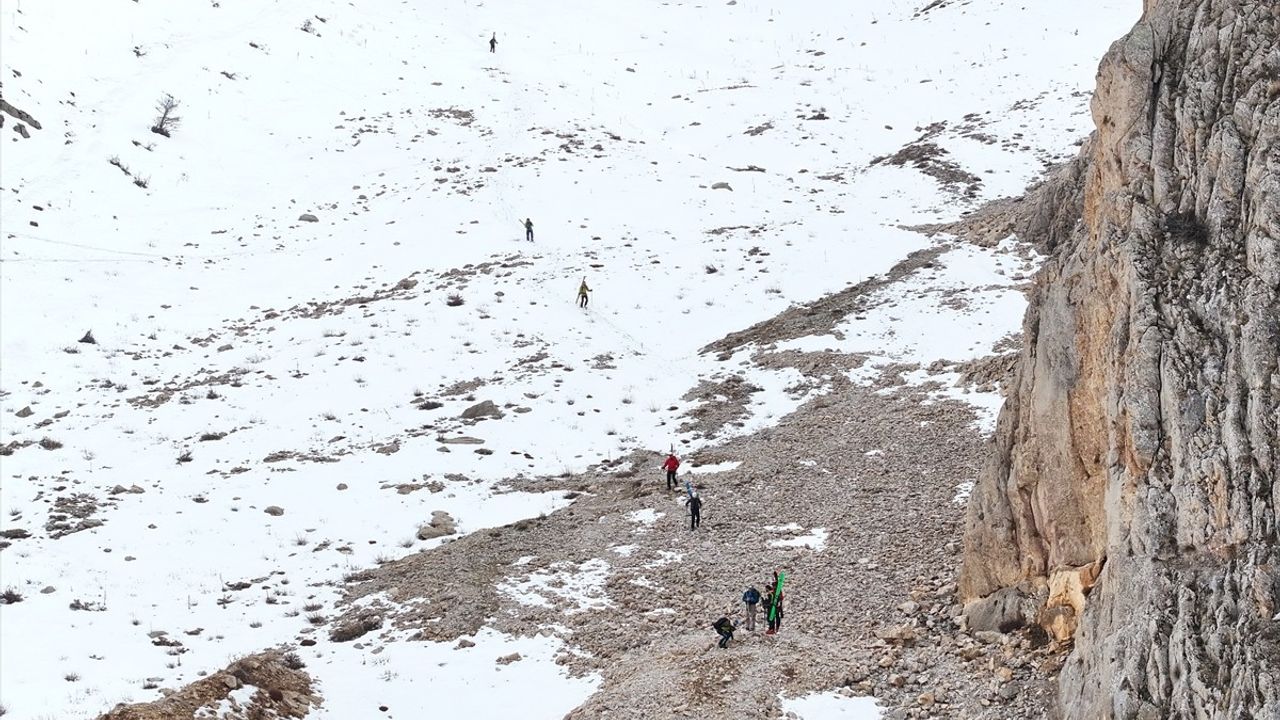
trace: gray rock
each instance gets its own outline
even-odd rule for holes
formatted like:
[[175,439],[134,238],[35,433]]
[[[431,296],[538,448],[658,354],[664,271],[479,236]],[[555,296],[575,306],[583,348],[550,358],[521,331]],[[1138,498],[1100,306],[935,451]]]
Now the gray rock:
[[318,218],[316,215],[309,213],[305,213],[299,216],[298,221],[303,222],[308,222],[313,223],[318,222]]
[[461,413],[460,418],[467,420],[478,420],[488,418],[499,419],[505,416],[493,401],[486,400],[468,408]]
[[274,516],[282,516],[284,513],[284,509],[278,506],[273,505],[265,508],[264,511],[266,514]]
[[449,513],[442,511],[434,511],[430,522],[426,525],[420,527],[417,533],[418,540],[428,540],[451,535],[456,533],[455,521]]
[[972,632],[979,631],[991,631],[1006,633],[1021,628],[1034,621],[1036,613],[1035,602],[1014,588],[1003,588],[989,596],[964,604],[964,614],[967,629]]
[[437,442],[446,445],[450,444],[475,445],[484,444],[485,441],[481,439],[467,436],[459,436],[452,438],[438,437]]
[[25,406],[14,414],[20,418],[25,418],[29,417],[34,414],[34,413],[30,406]]

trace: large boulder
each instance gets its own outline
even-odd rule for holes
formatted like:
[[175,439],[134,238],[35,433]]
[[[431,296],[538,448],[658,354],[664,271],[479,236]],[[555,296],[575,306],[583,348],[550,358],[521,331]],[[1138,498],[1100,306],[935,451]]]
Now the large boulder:
[[465,420],[499,419],[505,416],[493,401],[487,400],[470,407],[463,411],[460,417]]

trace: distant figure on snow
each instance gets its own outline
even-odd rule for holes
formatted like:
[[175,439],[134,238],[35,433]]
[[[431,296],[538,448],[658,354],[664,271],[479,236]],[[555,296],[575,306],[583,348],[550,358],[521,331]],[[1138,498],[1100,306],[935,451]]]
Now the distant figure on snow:
[[691,531],[696,530],[700,523],[700,512],[702,504],[702,500],[697,492],[693,492],[686,502],[690,512]]
[[496,38],[496,33],[494,33],[489,42],[490,52],[495,54],[496,50],[497,41]]
[[531,242],[534,240],[533,225],[531,219],[527,218],[524,222],[524,226],[526,230],[526,237],[527,241]]
[[732,640],[735,627],[732,622],[726,617],[721,617],[712,626],[720,636],[719,647],[723,649],[727,649],[728,643]]
[[583,308],[587,307],[589,299],[588,293],[592,291],[587,285],[584,277],[578,291],[578,305]]
[[761,599],[759,591],[753,586],[747,589],[742,596],[742,600],[747,608],[745,626],[746,630],[751,631],[755,631],[755,621],[757,610],[757,606]]
[[671,490],[678,487],[677,479],[677,471],[681,461],[673,454],[669,454],[661,468],[666,471],[667,489]]

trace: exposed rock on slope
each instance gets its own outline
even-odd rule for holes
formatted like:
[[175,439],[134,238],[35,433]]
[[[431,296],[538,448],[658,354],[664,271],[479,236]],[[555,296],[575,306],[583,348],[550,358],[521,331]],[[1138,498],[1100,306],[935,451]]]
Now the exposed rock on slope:
[[[304,717],[320,700],[313,693],[310,676],[297,668],[296,660],[278,651],[272,650],[243,658],[232,663],[224,670],[186,686],[154,702],[119,706],[101,716],[98,720],[181,720],[188,718],[216,717],[231,720],[266,720]],[[243,688],[253,688],[247,701],[233,699],[232,693]]]
[[[1093,110],[1098,130],[1077,164],[1029,199],[1030,225],[1054,231],[1053,256],[1040,276],[1025,323],[1025,343],[1012,393],[999,422],[995,452],[971,500],[960,592],[972,602],[972,619],[1014,626],[1025,618],[1076,644],[1060,679],[1060,709],[1066,718],[1280,717],[1280,542],[1277,537],[1277,463],[1280,453],[1280,3],[1237,0],[1146,0],[1144,18],[1102,60]],[[1035,597],[1030,614],[1011,592]]]

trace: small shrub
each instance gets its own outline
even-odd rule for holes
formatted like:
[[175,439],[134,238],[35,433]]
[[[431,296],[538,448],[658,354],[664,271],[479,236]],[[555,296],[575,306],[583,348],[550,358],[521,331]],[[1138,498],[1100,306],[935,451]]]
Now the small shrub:
[[67,673],[63,678],[68,682],[76,682],[80,680],[80,676],[76,673]]
[[22,594],[13,588],[7,588],[2,592],[0,592],[0,604],[8,605],[20,602],[24,599]]
[[256,629],[261,628],[263,624],[261,621],[255,620],[249,623],[249,627]]
[[705,266],[705,270],[706,274],[714,274],[718,272],[718,269],[713,265],[709,264]]
[[282,658],[282,664],[287,668],[293,670],[300,670],[306,667],[305,663],[295,652],[288,652]]
[[62,448],[63,444],[60,442],[47,437],[45,437],[39,442],[39,446],[43,449],[48,450],[54,450]]
[[180,104],[171,94],[165,93],[157,102],[156,107],[158,114],[151,128],[151,132],[167,137],[171,137],[171,132],[175,130],[181,119],[174,113]]
[[133,183],[137,186],[144,189],[149,186],[149,178],[144,178],[139,176],[134,178]]
[[305,535],[301,534],[296,535],[294,540],[294,544],[298,546],[304,546],[308,544],[308,540]]
[[306,616],[306,620],[312,625],[318,626],[324,623],[326,619],[322,614],[318,613],[311,613]]
[[187,463],[192,461],[193,459],[191,451],[188,450],[182,453],[177,459],[177,463]]
[[319,603],[308,603],[304,605],[303,610],[307,612],[314,612],[318,611],[322,609],[323,605]]
[[465,303],[463,298],[460,294],[454,293],[447,296],[446,305],[450,307],[456,307],[461,306]]

